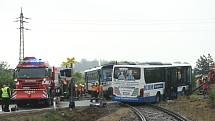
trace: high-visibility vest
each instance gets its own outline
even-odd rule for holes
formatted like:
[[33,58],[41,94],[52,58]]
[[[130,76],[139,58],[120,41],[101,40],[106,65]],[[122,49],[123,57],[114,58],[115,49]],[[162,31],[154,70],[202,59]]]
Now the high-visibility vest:
[[84,92],[84,85],[81,85],[81,91]]
[[9,92],[8,91],[9,87],[5,87],[1,89],[2,91],[2,98],[9,98]]
[[81,88],[82,88],[80,84],[78,87],[78,91],[81,92],[82,91]]
[[78,91],[78,87],[75,83],[75,91],[77,92]]
[[92,85],[92,91],[96,92],[97,90],[97,86],[96,85]]

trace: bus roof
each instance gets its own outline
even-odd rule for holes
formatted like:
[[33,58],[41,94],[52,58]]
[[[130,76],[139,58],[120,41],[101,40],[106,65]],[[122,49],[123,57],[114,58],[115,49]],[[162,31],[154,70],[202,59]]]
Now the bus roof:
[[96,67],[85,70],[84,72],[88,72],[92,71],[99,70],[106,68],[111,68],[112,69],[115,64],[107,64],[103,65]]
[[103,67],[101,66],[97,67],[96,67],[89,69],[85,70],[84,73],[93,71],[98,70],[99,70]]
[[181,66],[187,67],[191,67],[191,65],[186,63],[187,64],[172,63],[174,64],[169,64],[163,65],[165,64],[161,65],[156,65],[158,64],[154,65],[150,65],[146,64],[140,65],[114,65],[114,67],[131,67],[144,68],[150,68],[163,67],[183,67]]

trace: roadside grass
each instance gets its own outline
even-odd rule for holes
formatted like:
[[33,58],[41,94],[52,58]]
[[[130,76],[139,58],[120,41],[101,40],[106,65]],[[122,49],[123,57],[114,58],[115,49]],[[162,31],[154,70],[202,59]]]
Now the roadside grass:
[[186,117],[192,121],[214,121],[215,117],[215,109],[210,107],[208,103],[208,99],[202,99],[202,95],[192,94],[193,95],[182,97],[180,97],[176,100],[171,101],[167,102],[163,102],[160,104],[159,105],[165,108],[172,110],[181,114]]
[[213,86],[209,88],[209,92],[208,92],[209,94],[208,97],[209,95],[208,99],[208,103],[211,108],[215,108],[215,86]]
[[64,118],[65,120],[67,116],[63,115],[58,112],[54,111],[49,111],[51,112],[48,112],[40,116],[34,116],[30,117],[24,121],[60,121]]
[[[59,109],[55,111],[53,110],[45,112],[41,114],[35,115],[30,115],[23,117],[22,116],[23,121],[95,121],[101,119],[99,120],[104,121],[107,119],[118,120],[120,117],[120,115],[128,111],[126,109],[120,110],[119,111],[120,107],[119,105],[108,105],[110,106],[102,107],[83,107],[75,108],[74,110],[70,111],[68,108],[64,109]],[[16,121],[14,120],[9,120],[12,121]],[[113,115],[110,115],[111,114]]]

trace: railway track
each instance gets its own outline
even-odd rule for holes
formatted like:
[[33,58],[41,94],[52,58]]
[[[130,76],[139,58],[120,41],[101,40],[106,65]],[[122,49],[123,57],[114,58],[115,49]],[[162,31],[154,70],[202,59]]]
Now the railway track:
[[158,110],[162,111],[171,116],[175,118],[176,119],[178,120],[176,121],[191,121],[189,120],[185,117],[179,114],[174,112],[161,107],[160,106],[150,105],[150,107],[152,107]]
[[131,108],[138,117],[140,121],[147,121],[145,115],[144,117],[143,113],[141,113],[141,111],[137,108],[133,106],[129,105],[126,105],[130,108]]
[[127,104],[123,104],[128,107],[137,115],[139,120],[142,121],[191,121],[181,115],[169,110],[163,108],[158,106],[152,105],[136,106],[129,105]]

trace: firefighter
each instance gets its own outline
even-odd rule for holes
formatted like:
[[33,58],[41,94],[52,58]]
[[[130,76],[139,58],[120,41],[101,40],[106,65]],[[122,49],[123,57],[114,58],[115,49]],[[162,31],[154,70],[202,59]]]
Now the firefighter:
[[85,84],[82,84],[82,90],[84,97],[86,93],[86,88]]
[[79,84],[78,87],[79,97],[82,97],[83,92],[82,91],[82,84]]
[[99,97],[102,98],[103,98],[103,85],[99,84],[101,85],[98,85],[98,89]]
[[98,95],[98,83],[96,82],[97,83],[93,83],[92,87],[91,85],[92,90],[91,95],[91,103],[94,99],[95,100],[97,101]]
[[79,85],[75,84],[75,97],[78,98],[78,86]]
[[9,109],[10,100],[11,92],[10,94],[10,89],[5,83],[1,89],[1,93],[0,91],[1,95],[2,101],[2,111],[7,112],[11,111]]
[[204,81],[203,88],[203,94],[204,98],[207,98],[208,92],[208,87],[209,87],[208,83],[207,79],[208,80],[206,76],[203,80]]
[[[201,75],[198,80],[198,85],[201,86],[202,86],[204,82],[203,81],[203,75]],[[202,92],[203,91],[203,87],[200,87],[199,90],[199,92]]]
[[81,84],[81,96],[85,95],[84,94],[84,88],[85,88],[84,84]]

